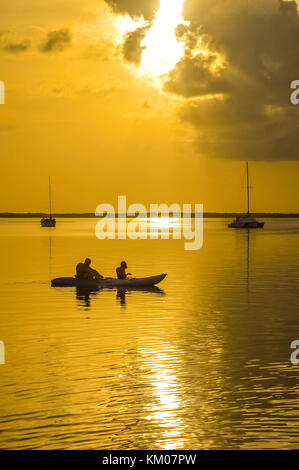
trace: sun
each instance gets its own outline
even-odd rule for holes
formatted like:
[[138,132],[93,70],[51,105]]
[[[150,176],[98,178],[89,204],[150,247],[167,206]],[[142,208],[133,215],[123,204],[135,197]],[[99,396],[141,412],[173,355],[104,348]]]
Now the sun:
[[144,73],[150,74],[151,76],[158,77],[165,74],[174,68],[177,63],[184,56],[184,45],[177,40],[175,32],[176,28],[179,24],[186,24],[182,16],[182,12],[184,0],[161,0],[158,12],[152,26],[148,31],[141,44],[143,50],[140,70]]
[[118,40],[123,41],[128,32],[133,32],[140,28],[144,28],[146,31],[145,35],[140,44],[142,50],[140,64],[135,69],[139,77],[144,77],[152,79],[152,84],[160,87],[166,77],[167,73],[172,70],[184,55],[185,51],[185,41],[176,39],[176,29],[178,25],[189,25],[190,23],[184,20],[182,13],[183,10],[184,0],[160,0],[160,6],[155,18],[150,24],[142,17],[136,18],[132,18],[127,15],[118,17],[115,21],[116,30],[118,33]]

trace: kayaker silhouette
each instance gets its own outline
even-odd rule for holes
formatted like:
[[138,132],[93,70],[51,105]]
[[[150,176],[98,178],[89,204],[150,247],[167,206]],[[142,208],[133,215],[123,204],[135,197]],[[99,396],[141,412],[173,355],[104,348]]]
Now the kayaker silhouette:
[[81,262],[77,264],[76,269],[76,278],[79,279],[103,279],[103,277],[99,272],[94,269],[90,267],[91,261],[89,258],[86,258],[83,264],[82,262]]
[[125,261],[122,261],[120,264],[120,266],[116,268],[116,272],[118,280],[119,279],[127,279],[127,276],[131,275],[131,273],[126,273],[126,270],[128,267]]

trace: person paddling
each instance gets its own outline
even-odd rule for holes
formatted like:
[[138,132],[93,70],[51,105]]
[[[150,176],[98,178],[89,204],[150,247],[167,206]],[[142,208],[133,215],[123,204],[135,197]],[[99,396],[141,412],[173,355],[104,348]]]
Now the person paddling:
[[82,262],[81,262],[77,264],[76,269],[76,275],[77,279],[103,279],[103,276],[100,274],[94,269],[90,267],[91,261],[89,258],[86,258],[83,264]]
[[118,280],[119,279],[127,279],[127,276],[131,275],[131,273],[126,273],[126,270],[128,267],[125,261],[122,261],[120,264],[120,266],[116,268],[116,272]]

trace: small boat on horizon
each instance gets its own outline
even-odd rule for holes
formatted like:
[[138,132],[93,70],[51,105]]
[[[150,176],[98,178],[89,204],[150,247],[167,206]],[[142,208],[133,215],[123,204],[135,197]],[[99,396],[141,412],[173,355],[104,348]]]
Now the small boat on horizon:
[[56,219],[52,217],[51,196],[51,178],[49,175],[49,217],[47,218],[43,217],[40,221],[42,227],[55,227],[56,225]]
[[263,228],[264,226],[264,222],[260,222],[250,215],[250,197],[249,176],[249,171],[248,162],[246,162],[247,187],[247,201],[248,209],[246,214],[238,216],[236,218],[232,223],[228,224],[229,229],[230,228],[243,228],[247,229],[254,228]]

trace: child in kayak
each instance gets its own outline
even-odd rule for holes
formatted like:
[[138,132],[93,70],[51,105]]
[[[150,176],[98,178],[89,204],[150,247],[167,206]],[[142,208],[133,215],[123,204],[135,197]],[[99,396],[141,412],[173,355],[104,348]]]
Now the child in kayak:
[[126,273],[126,270],[128,267],[125,261],[122,261],[120,264],[120,266],[116,268],[116,272],[118,280],[119,279],[127,279],[127,276],[131,275],[131,273]]

